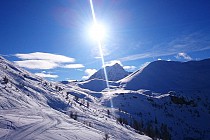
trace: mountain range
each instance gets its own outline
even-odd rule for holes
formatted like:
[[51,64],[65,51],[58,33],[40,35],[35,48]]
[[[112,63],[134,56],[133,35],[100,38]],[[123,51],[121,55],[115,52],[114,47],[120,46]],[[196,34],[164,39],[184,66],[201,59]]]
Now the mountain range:
[[92,139],[96,140],[107,139],[125,140],[156,139],[209,139],[210,137],[210,104],[210,78],[209,74],[210,66],[210,59],[198,61],[181,62],[167,61],[158,61],[152,62],[145,67],[130,74],[127,72],[118,64],[112,66],[106,67],[107,76],[110,81],[106,81],[103,68],[91,76],[88,80],[79,82],[77,81],[63,84],[58,82],[50,82],[27,71],[8,61],[0,56],[0,139],[72,139]]

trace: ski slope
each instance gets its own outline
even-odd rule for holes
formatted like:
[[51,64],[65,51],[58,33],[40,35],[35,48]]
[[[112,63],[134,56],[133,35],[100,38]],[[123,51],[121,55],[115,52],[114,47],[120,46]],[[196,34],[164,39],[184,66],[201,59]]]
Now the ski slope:
[[17,140],[40,139],[78,140],[86,140],[90,139],[95,140],[99,140],[107,138],[112,139],[131,139],[129,140],[152,139],[147,136],[138,134],[134,129],[128,126],[124,126],[116,122],[114,112],[107,116],[107,109],[111,109],[101,105],[99,95],[103,96],[102,94],[85,89],[83,89],[76,85],[64,85],[60,83],[49,82],[42,78],[34,75],[8,61],[1,57],[0,58],[0,139],[6,140],[10,140],[12,139]]

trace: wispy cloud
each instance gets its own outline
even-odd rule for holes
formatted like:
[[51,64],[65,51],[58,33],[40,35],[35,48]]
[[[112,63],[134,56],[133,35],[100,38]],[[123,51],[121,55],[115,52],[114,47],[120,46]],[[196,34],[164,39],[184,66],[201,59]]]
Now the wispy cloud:
[[85,80],[87,79],[96,72],[98,71],[95,69],[86,69],[85,72],[86,75],[81,78]]
[[73,58],[62,55],[48,53],[40,52],[33,52],[35,53],[21,54],[15,54],[15,56],[23,60],[21,61],[14,61],[15,63],[21,67],[24,67],[30,69],[53,69],[58,67],[63,68],[71,68],[69,69],[76,68],[82,68],[85,66],[81,64],[69,64],[67,63],[71,63],[75,62],[75,59]]
[[56,63],[51,61],[43,60],[25,60],[23,61],[14,61],[15,63],[21,67],[24,67],[30,69],[51,69],[55,68],[59,66],[60,65]]
[[43,72],[39,73],[35,73],[35,75],[45,78],[58,78],[58,75],[54,75],[49,73]]
[[70,63],[75,62],[75,59],[73,58],[61,55],[53,54],[49,53],[37,52],[33,52],[35,53],[21,54],[15,54],[15,56],[21,59],[26,60],[46,60],[59,63]]
[[123,66],[124,69],[130,71],[132,71],[136,69],[136,67],[134,66]]
[[[108,56],[112,54],[118,50],[119,48],[120,50],[120,44],[119,43],[115,43],[111,42],[113,43],[107,43],[103,44],[101,49],[102,49],[103,56]],[[101,58],[100,51],[99,47],[93,47],[91,50],[91,54],[95,57],[93,58],[100,59]]]
[[181,59],[182,58],[189,61],[189,60],[193,60],[192,59],[188,54],[181,52],[183,53],[179,53],[175,56],[177,59]]
[[63,68],[76,69],[82,68],[86,67],[82,64],[67,64],[69,65],[64,65]]
[[[154,53],[153,55],[149,52],[145,53],[147,52],[138,54],[132,55],[131,55],[124,57],[118,59],[121,61],[129,61],[141,59],[146,58],[154,57]],[[160,55],[159,53],[158,56]]]
[[206,50],[210,49],[210,39],[205,34],[199,33],[194,33],[192,34],[184,35],[177,37],[177,38],[170,41],[155,45],[149,49],[148,49],[141,53],[137,54],[131,55],[117,59],[120,60],[122,62],[126,61],[130,61],[135,60],[147,58],[158,57],[172,55],[177,54],[181,52],[189,52]]

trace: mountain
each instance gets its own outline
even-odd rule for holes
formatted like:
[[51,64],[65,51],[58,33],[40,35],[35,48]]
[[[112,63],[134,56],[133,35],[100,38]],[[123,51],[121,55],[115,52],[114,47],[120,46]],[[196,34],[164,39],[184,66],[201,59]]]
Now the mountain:
[[176,90],[192,90],[209,89],[210,87],[210,72],[209,74],[210,68],[210,59],[204,59],[206,60],[196,61],[183,62],[167,61],[156,61],[149,64],[149,65],[142,69],[137,71],[125,78],[121,80],[120,79],[120,83],[126,88],[124,89],[134,90],[145,89],[157,92],[166,92]]
[[[129,120],[125,123],[133,124],[134,122],[130,121],[130,115],[137,125],[133,126],[138,130],[141,130],[152,138],[171,139],[210,139],[210,126],[207,124],[210,124],[210,102],[210,59],[206,59],[199,61],[180,62],[168,61],[158,61],[152,62],[144,68],[137,71],[117,82],[120,84],[119,88],[114,91],[109,91],[112,93],[112,97],[108,96],[103,99],[103,104],[107,106],[115,106],[115,108],[119,108],[118,114],[122,120]],[[109,105],[111,101],[114,105]]]
[[11,140],[46,139],[46,140],[55,139],[62,140],[66,139],[77,140],[87,140],[92,139],[96,140],[107,139],[131,139],[135,140],[146,139],[152,139],[147,136],[136,133],[133,128],[116,123],[116,118],[114,113],[116,109],[101,105],[100,100],[102,93],[97,93],[85,90],[75,85],[63,84],[62,83],[50,82],[27,71],[21,68],[1,57],[0,58],[0,139]]
[[[111,66],[106,66],[106,70],[107,76],[109,81],[117,81],[129,75],[129,72],[125,71],[121,65],[117,63]],[[92,79],[101,79],[105,80],[104,71],[103,67],[102,69],[99,70],[90,77],[89,80]]]
[[210,59],[205,60],[184,62],[164,61],[158,61],[152,62],[145,67],[137,71],[118,81],[109,81],[110,90],[106,90],[106,81],[101,79],[92,79],[82,82],[73,83],[79,87],[77,89],[92,95],[98,99],[101,105],[115,109],[115,114],[118,123],[128,125],[136,129],[137,132],[146,134],[154,139],[158,138],[167,140],[170,139],[174,140],[179,139],[202,139],[206,140],[210,138],[209,127],[210,110],[210,78],[209,73]]
[[[134,140],[155,139],[171,140],[182,139],[201,139],[206,140],[210,139],[210,126],[208,125],[210,122],[210,89],[208,84],[210,83],[208,72],[209,72],[209,59],[198,61],[182,62],[172,62],[160,61],[152,62],[147,66],[118,81],[109,81],[110,90],[106,90],[106,81],[102,79],[92,79],[82,82],[76,81],[63,84],[60,82],[50,82],[27,71],[21,68],[1,57],[0,58],[0,139],[12,139],[16,140],[33,139],[67,139],[78,140],[93,139],[99,140],[103,139],[118,140],[125,140],[130,139]],[[145,80],[146,85],[140,80]]]
[[146,134],[154,139],[158,139],[158,138],[167,140],[170,139],[174,140],[179,139],[202,139],[206,140],[210,138],[209,130],[210,130],[209,122],[210,114],[210,81],[209,70],[210,63],[209,58],[205,60],[184,62],[164,61],[156,61],[137,71],[118,81],[109,81],[110,90],[106,90],[106,81],[101,79],[92,79],[82,82],[73,83],[79,87],[76,89],[87,93],[95,97],[99,100],[99,104],[114,109],[117,122],[123,125],[125,124],[136,129],[137,132]]

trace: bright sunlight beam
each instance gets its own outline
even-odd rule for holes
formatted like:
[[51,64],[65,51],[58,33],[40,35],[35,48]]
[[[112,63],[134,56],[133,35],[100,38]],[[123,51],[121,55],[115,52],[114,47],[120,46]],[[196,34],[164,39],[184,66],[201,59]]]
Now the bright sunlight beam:
[[[93,36],[96,41],[97,41],[101,57],[103,67],[104,71],[105,79],[107,87],[108,93],[110,90],[109,84],[108,82],[108,78],[106,70],[104,58],[102,48],[102,44],[101,42],[103,38],[104,40],[105,34],[105,28],[100,24],[98,24],[96,18],[93,4],[92,0],[90,0],[90,3],[92,15],[94,24],[93,25]],[[111,105],[111,107],[113,107],[113,103],[111,99],[110,101]]]

